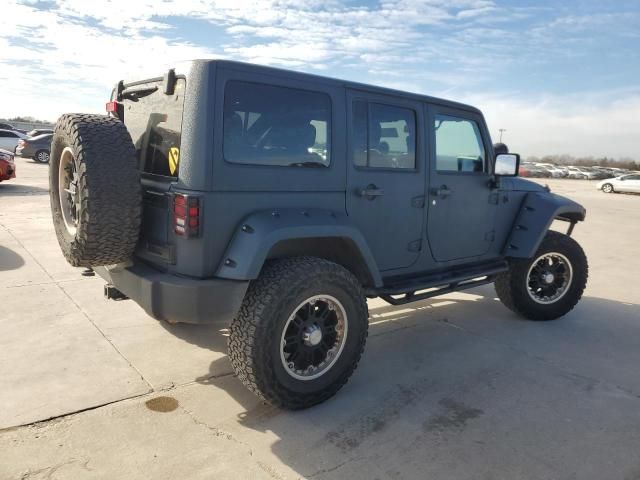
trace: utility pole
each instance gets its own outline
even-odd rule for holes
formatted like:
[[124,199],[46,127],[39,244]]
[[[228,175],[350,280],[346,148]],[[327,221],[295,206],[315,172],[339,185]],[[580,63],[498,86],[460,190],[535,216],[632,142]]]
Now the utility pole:
[[504,132],[507,130],[503,128],[500,128],[499,131],[500,133],[500,137],[499,142],[502,143],[502,139],[503,133]]

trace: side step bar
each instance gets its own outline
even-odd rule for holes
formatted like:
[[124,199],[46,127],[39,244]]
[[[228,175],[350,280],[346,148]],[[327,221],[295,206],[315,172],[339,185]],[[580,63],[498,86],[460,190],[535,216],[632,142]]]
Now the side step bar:
[[405,283],[391,284],[378,289],[372,289],[366,292],[368,296],[378,296],[391,305],[401,305],[421,300],[494,282],[497,275],[508,270],[508,264],[505,260],[491,265],[478,266],[470,269],[457,271],[447,274],[432,274],[416,279],[412,279]]

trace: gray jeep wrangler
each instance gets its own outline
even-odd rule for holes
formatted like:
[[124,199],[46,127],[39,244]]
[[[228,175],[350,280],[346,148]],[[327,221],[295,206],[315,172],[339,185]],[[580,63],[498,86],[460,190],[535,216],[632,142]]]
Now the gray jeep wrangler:
[[[305,408],[330,398],[346,383],[362,355],[368,328],[367,298],[380,297],[394,306],[492,282],[505,307],[531,320],[553,320],[569,312],[579,300],[586,285],[588,270],[586,255],[570,235],[576,223],[585,219],[585,208],[537,184],[517,178],[519,155],[494,151],[483,115],[473,107],[445,100],[344,81],[228,61],[192,61],[157,78],[118,83],[107,106],[108,115],[64,114],[57,122],[51,148],[50,177],[52,215],[62,253],[72,265],[90,267],[106,280],[108,297],[130,297],[156,319],[190,323],[228,322],[230,331],[228,350],[235,372],[248,388],[270,403],[289,409]],[[553,220],[568,221],[567,235],[548,230]]]

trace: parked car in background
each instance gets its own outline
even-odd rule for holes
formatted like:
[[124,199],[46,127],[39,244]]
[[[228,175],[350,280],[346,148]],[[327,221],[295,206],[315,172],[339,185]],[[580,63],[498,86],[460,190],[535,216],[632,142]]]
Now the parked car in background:
[[562,170],[559,169],[559,168],[552,164],[542,163],[537,163],[536,166],[545,170],[549,172],[549,176],[555,178],[560,178],[564,176],[565,176]]
[[47,129],[44,128],[40,129],[34,129],[27,132],[27,136],[31,137],[35,137],[44,134],[53,134],[53,129]]
[[9,130],[18,132],[23,134],[27,133],[24,130],[17,128],[11,124],[7,123],[0,123],[0,130]]
[[568,177],[576,179],[583,179],[592,180],[597,178],[597,174],[595,172],[588,170],[584,167],[568,166],[569,173]]
[[25,134],[18,131],[4,129],[0,129],[0,148],[8,150],[14,153],[20,139],[26,138]]
[[602,181],[597,184],[596,188],[606,193],[616,193],[621,192],[640,193],[640,173],[624,175],[614,178],[610,178]]
[[595,179],[605,179],[612,178],[617,176],[619,176],[613,172],[615,171],[605,167],[595,166],[588,169],[595,174]]
[[551,173],[548,169],[534,165],[525,165],[526,172],[525,177],[538,178],[547,178],[551,177]]
[[38,137],[27,137],[19,140],[17,149],[16,150],[16,155],[27,158],[31,158],[40,163],[48,163],[49,161],[51,140],[53,135],[54,134],[50,133],[37,136]]
[[0,182],[14,178],[16,170],[14,160],[14,155],[11,151],[0,149]]

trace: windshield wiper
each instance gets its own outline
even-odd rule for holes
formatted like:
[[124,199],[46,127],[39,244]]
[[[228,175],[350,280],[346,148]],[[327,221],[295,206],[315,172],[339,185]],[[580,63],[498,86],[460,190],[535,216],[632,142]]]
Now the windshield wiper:
[[158,90],[157,85],[152,87],[132,88],[128,88],[122,91],[120,95],[123,100],[127,99],[129,100],[136,101],[141,98],[142,98],[151,94]]

